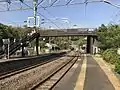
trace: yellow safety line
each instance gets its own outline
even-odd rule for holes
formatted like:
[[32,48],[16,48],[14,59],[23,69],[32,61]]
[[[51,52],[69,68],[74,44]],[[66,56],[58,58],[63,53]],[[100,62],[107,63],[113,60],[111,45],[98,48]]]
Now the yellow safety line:
[[83,63],[81,67],[81,70],[79,76],[77,80],[76,86],[75,86],[74,90],[83,90],[84,86],[85,79],[86,73],[87,61],[86,54],[83,56],[85,57],[83,61]]

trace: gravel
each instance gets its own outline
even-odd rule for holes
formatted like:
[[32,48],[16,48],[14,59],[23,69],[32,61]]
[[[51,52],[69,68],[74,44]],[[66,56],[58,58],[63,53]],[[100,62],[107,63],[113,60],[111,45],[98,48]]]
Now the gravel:
[[[58,59],[49,63],[45,64],[27,71],[17,74],[7,78],[0,80],[0,90],[29,90],[30,87],[34,87],[32,86],[36,84],[36,83],[44,78],[50,73],[56,69],[56,67],[59,67],[60,66],[71,58],[72,57],[62,57]],[[72,52],[68,54],[73,55],[74,55],[74,52]]]

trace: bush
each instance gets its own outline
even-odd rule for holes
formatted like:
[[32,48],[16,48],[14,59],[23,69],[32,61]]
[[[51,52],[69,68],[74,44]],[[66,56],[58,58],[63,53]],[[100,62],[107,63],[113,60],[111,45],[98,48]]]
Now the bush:
[[116,52],[116,49],[108,49],[104,51],[102,55],[104,60],[112,64],[114,64],[118,56]]
[[120,57],[117,53],[117,49],[108,49],[106,50],[102,53],[102,55],[104,60],[110,63],[115,65],[115,71],[120,74]]
[[113,54],[110,60],[111,65],[112,64],[116,64],[119,60],[119,55],[115,54]]
[[115,70],[119,75],[120,73],[120,63],[116,63],[115,66]]

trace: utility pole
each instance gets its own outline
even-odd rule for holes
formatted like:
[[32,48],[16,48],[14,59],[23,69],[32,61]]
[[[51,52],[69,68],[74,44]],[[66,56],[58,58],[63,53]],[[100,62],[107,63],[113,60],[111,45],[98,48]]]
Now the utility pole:
[[37,33],[36,26],[36,22],[37,10],[37,4],[38,0],[33,0],[34,12],[34,26]]
[[[36,24],[37,24],[36,20],[37,21],[36,19],[37,15],[37,6],[38,0],[33,0],[34,12],[34,29],[36,32],[37,34],[38,32],[37,28],[36,30]],[[39,43],[39,37],[37,37],[36,40],[36,54],[39,55],[38,47]]]

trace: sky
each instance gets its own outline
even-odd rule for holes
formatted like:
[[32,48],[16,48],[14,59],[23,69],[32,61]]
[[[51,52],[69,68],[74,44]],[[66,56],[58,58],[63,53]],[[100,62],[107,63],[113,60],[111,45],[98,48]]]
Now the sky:
[[[106,25],[112,22],[119,24],[120,16],[119,10],[120,8],[116,8],[112,6],[102,2],[97,2],[95,3],[88,3],[85,11],[85,4],[74,5],[70,5],[61,7],[50,7],[45,9],[45,10],[42,8],[38,8],[38,14],[36,15],[40,16],[40,23],[44,21],[41,21],[41,19],[44,19],[45,24],[40,24],[41,27],[47,28],[51,27],[52,28],[72,28],[76,27],[83,28],[96,28],[100,26],[101,24],[105,24]],[[12,11],[0,12],[0,23],[11,25],[14,25],[21,26],[25,23],[23,22],[29,18],[27,17],[32,17],[33,15],[33,10],[29,9],[27,10],[22,10]],[[24,4],[16,2],[12,2],[10,6],[10,9],[15,9],[20,8],[20,6],[21,4],[23,8],[28,8]],[[47,6],[51,4],[51,3],[56,0],[44,0],[44,2],[39,5],[46,6]],[[53,5],[58,5],[65,4],[65,3],[70,0],[59,0]],[[7,4],[5,3],[0,2],[0,10],[7,9]],[[32,2],[34,0],[27,0],[29,1],[24,0],[26,4],[27,4],[32,7],[33,7]],[[120,0],[108,0],[114,4],[120,4]],[[72,0],[71,4],[72,3],[84,2],[84,0]],[[42,0],[38,0],[39,3]],[[92,0],[87,0],[90,1],[94,1]],[[39,15],[42,14],[43,16]],[[40,7],[42,6],[37,6]],[[33,24],[32,22],[31,25]],[[3,0],[0,0],[1,1]],[[43,17],[44,16],[46,17]]]

